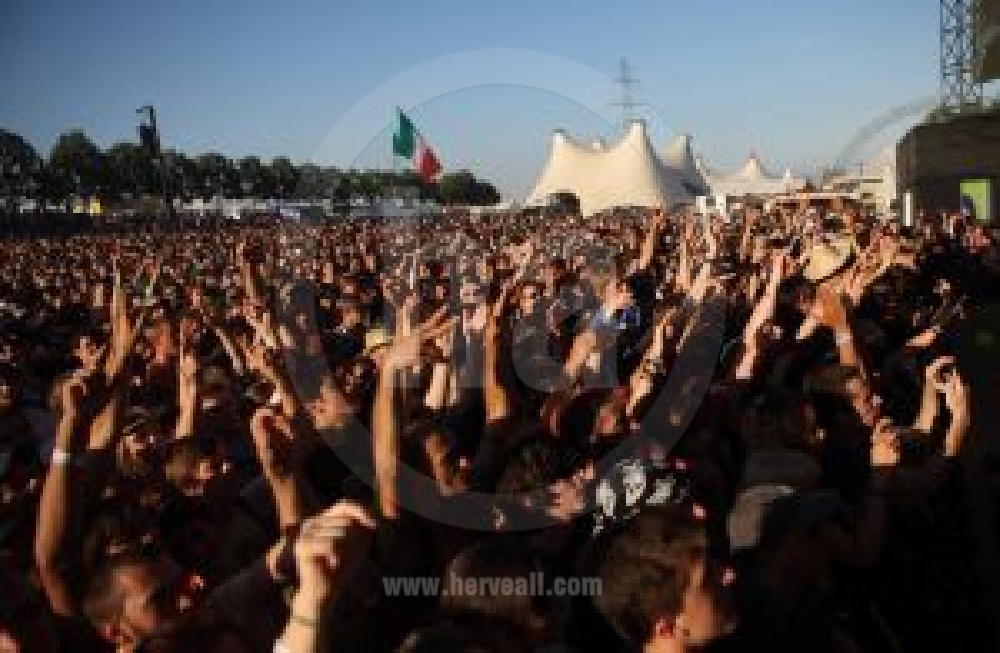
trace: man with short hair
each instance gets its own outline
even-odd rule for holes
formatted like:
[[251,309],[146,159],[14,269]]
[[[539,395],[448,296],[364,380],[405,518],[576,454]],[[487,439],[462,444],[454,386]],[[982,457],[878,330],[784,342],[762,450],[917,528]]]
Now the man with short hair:
[[709,541],[705,527],[693,517],[689,506],[649,506],[626,524],[624,532],[608,535],[611,539],[597,565],[602,590],[595,599],[596,606],[631,650],[658,653],[692,650],[718,640],[733,631],[737,621],[724,571],[709,555]]

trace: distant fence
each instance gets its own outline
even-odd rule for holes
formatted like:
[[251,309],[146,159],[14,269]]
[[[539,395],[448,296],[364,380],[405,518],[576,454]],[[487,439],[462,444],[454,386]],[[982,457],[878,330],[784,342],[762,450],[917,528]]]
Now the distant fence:
[[230,218],[220,215],[207,215],[179,214],[169,221],[160,216],[152,215],[118,216],[95,216],[58,212],[13,214],[0,212],[0,239],[7,240],[16,239],[57,238],[88,234],[121,234],[142,231],[173,231],[181,229],[215,229],[225,225],[237,224],[251,226],[273,224],[282,218],[269,214],[253,214],[235,222]]

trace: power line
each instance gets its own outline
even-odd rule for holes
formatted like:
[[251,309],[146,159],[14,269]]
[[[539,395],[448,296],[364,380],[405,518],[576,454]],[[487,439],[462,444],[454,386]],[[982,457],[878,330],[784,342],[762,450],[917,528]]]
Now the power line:
[[638,78],[634,77],[631,65],[626,57],[621,57],[619,64],[619,72],[614,81],[621,89],[620,99],[612,104],[621,110],[621,125],[624,130],[629,121],[635,118],[634,109],[645,104],[637,99],[636,88],[639,82]]
[[940,0],[940,101],[943,108],[955,111],[982,106],[983,102],[983,85],[975,80],[974,71],[975,52],[974,39],[975,19],[973,9],[973,0]]

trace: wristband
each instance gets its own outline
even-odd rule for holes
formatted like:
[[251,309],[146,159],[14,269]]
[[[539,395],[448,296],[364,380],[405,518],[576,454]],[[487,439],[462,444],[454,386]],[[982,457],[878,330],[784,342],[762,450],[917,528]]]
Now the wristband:
[[837,345],[841,346],[849,344],[853,339],[853,337],[850,332],[841,331],[836,333],[835,340]]
[[66,466],[72,463],[72,458],[69,452],[58,447],[54,447],[51,453],[51,457],[50,461],[52,465],[61,466]]
[[294,613],[289,613],[289,623],[293,623],[310,628],[315,629],[319,627],[319,620],[314,618],[305,617]]
[[661,360],[647,360],[644,365],[644,371],[651,376],[657,376],[665,374],[665,367]]

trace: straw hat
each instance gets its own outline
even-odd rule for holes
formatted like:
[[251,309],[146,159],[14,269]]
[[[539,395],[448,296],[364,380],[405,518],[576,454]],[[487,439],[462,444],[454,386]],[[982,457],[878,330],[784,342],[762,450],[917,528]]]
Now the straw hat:
[[805,255],[805,266],[802,274],[808,280],[814,282],[820,282],[841,271],[849,262],[857,251],[857,246],[853,238],[845,235],[836,235],[824,239],[811,247]]
[[367,355],[382,345],[390,343],[393,338],[383,326],[376,326],[365,333],[365,343],[364,349]]

